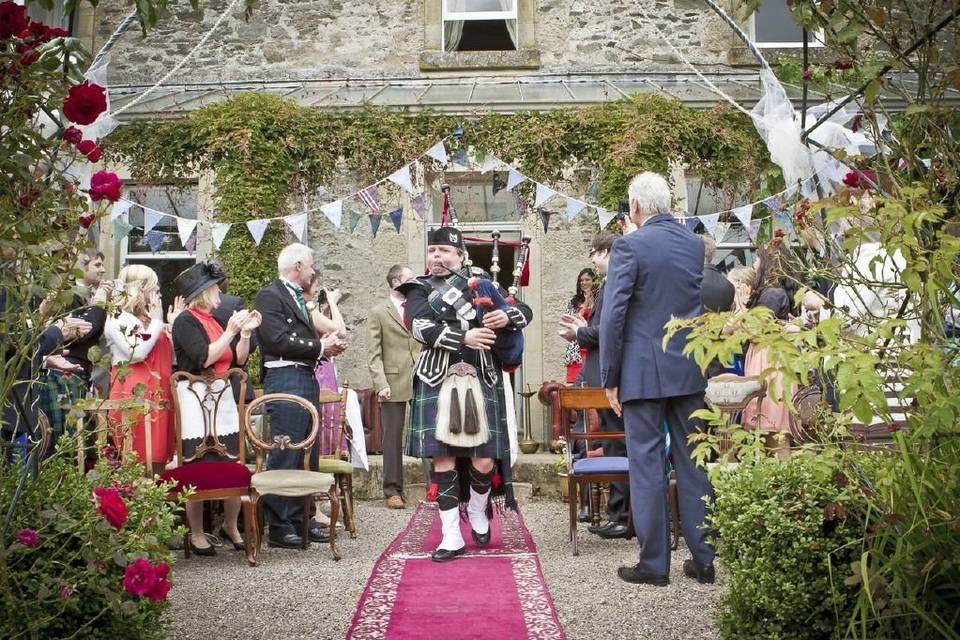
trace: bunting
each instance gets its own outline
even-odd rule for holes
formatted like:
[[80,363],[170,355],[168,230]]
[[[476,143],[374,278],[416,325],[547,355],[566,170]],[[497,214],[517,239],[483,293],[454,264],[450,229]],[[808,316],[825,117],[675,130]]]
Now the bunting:
[[526,176],[512,168],[509,169],[506,189],[512,191],[518,186],[527,180]]
[[164,234],[155,230],[150,230],[145,234],[145,238],[150,248],[152,253],[156,254],[162,246],[164,241]]
[[718,222],[716,226],[716,232],[714,236],[716,242],[719,243],[723,241],[726,237],[729,230],[731,226],[731,222]]
[[697,216],[693,216],[684,219],[683,221],[688,230],[695,233],[696,227],[700,224],[700,220]]
[[212,241],[216,249],[219,250],[226,235],[229,231],[232,225],[228,223],[214,223],[211,232]]
[[185,218],[177,217],[176,222],[181,243],[181,244],[186,245],[189,239],[196,227],[198,221],[194,218]]
[[162,218],[166,215],[163,213],[146,207],[142,207],[144,215],[144,227],[143,227],[145,235],[154,229]]
[[534,206],[535,208],[539,208],[554,196],[557,195],[557,192],[543,184],[537,183],[536,186],[536,192]]
[[414,191],[409,165],[406,165],[388,176],[388,180],[399,186],[412,195]]
[[113,230],[113,238],[115,243],[118,243],[126,237],[133,228],[126,220],[121,217],[112,220]]
[[369,217],[373,236],[376,237],[378,232],[381,220],[381,214],[370,214]]
[[343,200],[339,200],[321,206],[321,210],[325,217],[338,229],[340,229],[342,222],[342,216]]
[[113,204],[111,208],[110,219],[114,220],[128,213],[133,204],[130,200],[120,199]]
[[379,191],[377,185],[372,185],[360,190],[357,194],[357,198],[370,209],[372,214],[378,214],[381,212],[379,200]]
[[700,216],[700,220],[703,224],[707,233],[710,235],[715,237],[716,228],[720,215],[719,213],[714,213]]
[[255,245],[259,247],[270,220],[266,219],[267,220],[251,220],[246,222],[246,225],[255,243]]
[[298,242],[303,243],[305,235],[307,219],[308,214],[306,213],[287,215],[283,219],[293,235],[297,238]]
[[539,212],[543,226],[545,235],[548,231],[551,216],[555,213],[544,209],[540,209]]
[[571,222],[587,205],[587,204],[579,200],[567,197],[566,200],[566,207],[565,218],[567,222]]
[[354,232],[361,217],[360,213],[352,209],[348,210],[348,226],[350,233]]
[[751,220],[751,221],[747,229],[748,235],[752,242],[756,241],[760,228],[762,220]]
[[742,224],[744,228],[748,227],[752,218],[753,204],[749,204],[733,209],[732,212],[738,221]]
[[774,218],[786,231],[789,234],[793,233],[793,222],[790,215],[786,213],[778,213],[774,215]]
[[443,141],[440,141],[425,152],[425,154],[443,165],[448,164],[448,156]]
[[399,234],[401,229],[403,208],[401,206],[388,214],[388,215],[395,228],[397,233]]
[[598,208],[597,211],[600,227],[601,230],[605,229],[616,216],[616,212],[607,210],[606,209]]
[[426,192],[423,192],[411,199],[411,206],[415,214],[419,220],[423,220],[427,211],[427,196]]

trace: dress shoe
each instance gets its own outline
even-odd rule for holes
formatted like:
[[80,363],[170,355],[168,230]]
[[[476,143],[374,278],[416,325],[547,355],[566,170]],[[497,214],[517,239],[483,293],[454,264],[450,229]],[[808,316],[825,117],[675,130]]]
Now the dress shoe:
[[387,497],[385,504],[388,508],[393,509],[405,509],[405,504],[401,496],[397,495]]
[[662,576],[649,573],[640,569],[636,566],[620,567],[617,571],[619,577],[626,582],[634,584],[648,584],[656,586],[666,586],[670,583],[668,576]]
[[485,547],[490,544],[490,531],[488,530],[485,534],[481,534],[477,532],[471,528],[471,533],[474,541],[478,546]]
[[592,518],[589,507],[584,506],[580,510],[578,516],[578,522],[583,523],[591,522]]
[[242,539],[239,543],[232,540],[223,527],[220,528],[219,536],[224,542],[232,544],[233,548],[238,551],[242,551],[245,550],[245,545]]
[[320,526],[311,522],[308,532],[308,537],[310,542],[321,543],[329,543],[330,539],[329,533],[321,528]]
[[615,526],[620,523],[614,521],[608,520],[598,525],[591,525],[588,527],[588,531],[593,534],[598,534],[600,531],[609,529]]
[[626,524],[618,523],[612,523],[612,526],[599,529],[596,533],[598,536],[604,539],[625,539],[629,537],[631,533],[628,526]]
[[216,552],[215,548],[211,545],[204,547],[196,547],[193,542],[191,538],[187,538],[187,543],[189,546],[191,554],[199,556],[215,556]]
[[713,584],[715,581],[715,570],[713,565],[703,565],[692,559],[688,559],[683,562],[683,568],[684,574],[688,577],[696,579],[700,584]]
[[430,555],[433,562],[447,562],[465,554],[465,547],[460,547],[462,548],[454,550],[437,549]]
[[292,532],[277,534],[271,532],[268,536],[268,547],[291,548],[301,548],[303,545],[303,538],[297,534]]

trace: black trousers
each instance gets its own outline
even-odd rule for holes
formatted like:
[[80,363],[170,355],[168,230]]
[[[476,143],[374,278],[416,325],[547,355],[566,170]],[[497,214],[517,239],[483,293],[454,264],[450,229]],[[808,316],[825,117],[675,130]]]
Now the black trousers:
[[403,496],[403,440],[408,402],[381,402],[379,406],[382,431],[383,465],[383,492],[385,497]]
[[[610,483],[607,513],[610,521],[626,524],[628,520],[628,515],[630,504],[630,488],[628,482]],[[610,410],[599,410],[601,432],[624,432],[624,421]],[[607,440],[603,442],[604,456],[627,457],[627,449],[625,440]]]
[[[319,410],[319,388],[312,369],[298,366],[288,366],[277,368],[267,368],[263,385],[265,394],[286,393],[301,397],[314,405]],[[310,415],[303,409],[289,402],[276,402],[267,404],[271,435],[288,435],[292,444],[306,439],[311,427]],[[301,498],[288,498],[277,496],[264,496],[261,501],[263,505],[265,518],[272,532],[278,535],[299,532],[303,515],[303,502]],[[274,449],[268,457],[266,466],[267,470],[284,469],[303,469],[303,452],[299,451]]]

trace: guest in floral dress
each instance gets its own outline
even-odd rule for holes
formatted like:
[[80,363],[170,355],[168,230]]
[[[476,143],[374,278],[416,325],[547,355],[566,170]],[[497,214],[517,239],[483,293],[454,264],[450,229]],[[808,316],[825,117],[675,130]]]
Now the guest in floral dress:
[[[594,305],[595,280],[596,276],[595,272],[588,267],[579,272],[577,279],[576,292],[563,313],[570,315],[579,315],[584,321],[588,321]],[[573,385],[579,375],[587,350],[582,348],[575,340],[568,343],[564,358],[564,362],[566,369],[566,384]]]

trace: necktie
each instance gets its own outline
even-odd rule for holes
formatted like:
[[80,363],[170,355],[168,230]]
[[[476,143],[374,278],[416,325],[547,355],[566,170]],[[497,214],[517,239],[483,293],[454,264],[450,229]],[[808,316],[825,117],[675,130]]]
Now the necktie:
[[306,321],[310,324],[310,315],[306,306],[306,302],[301,289],[287,283],[287,286],[294,295],[303,316]]

